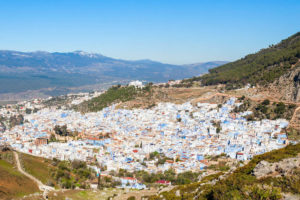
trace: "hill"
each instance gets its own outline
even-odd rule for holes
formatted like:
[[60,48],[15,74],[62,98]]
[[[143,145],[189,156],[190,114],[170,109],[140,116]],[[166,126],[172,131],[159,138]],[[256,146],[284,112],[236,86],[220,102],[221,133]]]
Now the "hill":
[[156,196],[153,196],[148,199],[154,200],[163,199],[169,200],[184,199],[197,199],[202,200],[207,199],[211,200],[240,199],[269,199],[278,200],[288,196],[291,199],[299,199],[300,195],[300,165],[299,167],[300,159],[300,144],[296,145],[290,145],[282,149],[276,150],[260,155],[256,156],[247,164],[237,169],[233,173],[223,174],[216,174],[205,177],[200,182],[176,187],[168,192],[163,192]]
[[[272,45],[267,48],[263,49],[256,53],[248,55],[238,60],[209,70],[209,74],[187,80],[188,81],[200,81],[204,85],[226,84],[226,88],[229,89],[239,88],[247,84],[264,86],[274,82],[285,75],[291,84],[295,87],[299,87],[300,49],[300,32],[299,32],[282,41],[276,45]],[[299,96],[298,92],[295,96]],[[293,76],[287,76],[291,74]]]
[[113,104],[117,104],[118,108],[130,109],[139,108],[150,108],[156,105],[161,102],[185,103],[185,102],[199,97],[208,93],[209,94],[218,91],[211,87],[198,87],[188,88],[166,87],[161,87],[149,84],[141,90],[132,86],[114,86],[110,88],[105,92],[99,96],[83,102],[79,105],[73,106],[74,109],[81,112],[96,112],[101,110],[106,107],[110,106]]
[[19,153],[20,157],[20,161],[23,169],[27,172],[39,180],[44,184],[52,187],[59,188],[73,189],[76,187],[86,189],[84,188],[89,188],[88,182],[96,177],[95,172],[89,168],[85,162],[76,160],[72,161],[62,161],[55,159],[52,160],[44,158],[34,156],[22,153]]
[[15,162],[13,154],[10,150],[5,152],[0,152],[0,178],[1,176],[0,183],[0,199],[10,199],[34,193],[39,191],[39,190],[36,184],[32,180],[28,178],[17,170],[15,164]]
[[102,89],[98,85],[108,84],[125,83],[131,80],[143,80],[151,82],[160,82],[167,81],[171,79],[182,79],[206,73],[208,69],[218,66],[224,62],[215,61],[193,65],[177,65],[167,64],[149,60],[139,60],[135,61],[116,59],[104,56],[100,54],[93,54],[80,51],[62,53],[58,52],[51,53],[47,52],[28,52],[10,51],[2,50],[0,53],[0,85],[6,85],[0,88],[0,94],[25,92],[29,90],[39,90],[44,89],[40,93],[48,95],[56,95],[65,94],[71,91],[71,89],[76,88],[79,90],[89,90],[92,88],[78,88],[79,87],[95,85],[94,88]]

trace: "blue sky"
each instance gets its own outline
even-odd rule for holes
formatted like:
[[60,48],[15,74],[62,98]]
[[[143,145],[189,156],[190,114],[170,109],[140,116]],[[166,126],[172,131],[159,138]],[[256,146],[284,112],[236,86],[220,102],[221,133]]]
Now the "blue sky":
[[267,46],[276,43],[300,30],[300,0],[292,0],[192,0],[99,0],[95,1],[89,0],[34,0],[0,0],[0,49],[27,51],[34,51],[38,50],[67,52],[68,51],[83,50],[89,52],[100,53],[110,57],[134,60],[139,59],[149,59],[169,63],[180,64],[218,60],[226,60],[233,61]]

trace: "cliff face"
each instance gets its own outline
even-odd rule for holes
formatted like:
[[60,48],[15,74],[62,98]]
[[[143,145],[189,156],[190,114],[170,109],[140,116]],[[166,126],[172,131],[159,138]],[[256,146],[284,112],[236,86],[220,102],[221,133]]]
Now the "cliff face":
[[273,177],[292,176],[293,176],[295,170],[300,168],[300,155],[296,156],[298,157],[284,159],[281,161],[273,163],[270,163],[264,160],[257,164],[258,165],[254,168],[253,173],[256,177],[256,178],[269,177],[267,176]]
[[281,98],[281,100],[286,101],[294,102],[296,103],[300,103],[300,68],[299,64],[297,64],[299,65],[289,72],[283,75],[277,80],[272,83],[268,89],[272,92],[279,94]]

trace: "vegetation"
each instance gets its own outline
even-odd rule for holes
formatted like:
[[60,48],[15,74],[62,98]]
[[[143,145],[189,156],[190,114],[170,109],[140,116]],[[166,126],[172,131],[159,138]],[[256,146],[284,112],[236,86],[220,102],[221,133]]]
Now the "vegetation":
[[155,152],[153,152],[149,154],[149,159],[147,160],[155,160],[156,158],[157,162],[156,163],[155,162],[156,166],[166,164],[164,163],[168,160],[174,160],[171,158],[169,158],[165,156],[166,155],[162,153],[158,153],[156,150]]
[[234,108],[233,112],[237,113],[240,112],[244,112],[248,110],[252,111],[253,114],[250,115],[246,117],[249,120],[256,120],[269,119],[274,120],[280,118],[286,118],[284,119],[290,120],[295,110],[296,106],[295,104],[291,104],[287,105],[282,102],[276,103],[272,103],[267,99],[260,103],[258,103],[247,98],[243,98],[245,99],[240,101],[244,102],[241,105]]
[[113,171],[110,172],[111,175],[122,177],[134,177],[138,179],[140,181],[146,184],[151,184],[155,183],[160,180],[164,180],[169,181],[174,185],[180,185],[192,183],[198,181],[198,177],[202,173],[189,171],[177,174],[175,172],[172,168],[163,172],[153,173],[149,173],[145,171],[141,170],[142,171],[136,171],[132,173],[127,171],[128,170],[120,169],[118,173],[116,173]]
[[55,179],[58,184],[63,188],[70,188],[74,189],[76,187],[84,188],[88,188],[90,186],[86,184],[86,180],[95,178],[95,174],[93,174],[92,170],[88,168],[85,162],[75,160],[71,162],[65,161],[59,161],[55,159],[53,161],[53,165],[57,166],[58,170],[52,171],[52,175]]
[[73,136],[73,133],[67,129],[67,125],[59,126],[60,125],[55,125],[54,130],[55,134],[59,135],[60,136]]
[[[201,182],[180,186],[175,188],[169,192],[162,193],[162,196],[152,196],[150,200],[159,199],[167,199],[165,200],[174,199],[200,199],[198,200],[207,199],[211,200],[240,199],[257,199],[274,200],[282,198],[282,192],[296,194],[300,195],[300,169],[298,168],[294,169],[292,176],[276,177],[270,177],[258,179],[252,174],[253,170],[260,161],[264,160],[272,163],[280,161],[286,158],[296,157],[300,151],[300,143],[295,145],[290,145],[282,149],[276,150],[260,155],[256,156],[246,165],[239,168],[225,178],[220,180],[214,184],[207,184],[209,178],[209,181],[218,179],[221,174],[216,174],[211,177],[205,177]],[[176,195],[176,191],[180,191],[180,196]]]
[[[18,171],[16,169],[13,153],[11,151],[7,151],[5,152],[0,152],[0,199],[11,199],[24,196],[33,193],[38,192],[39,190],[37,186],[33,181],[22,174]],[[23,186],[26,185],[26,187]]]
[[226,162],[224,161],[220,161],[222,162],[218,162],[218,164],[211,165],[207,167],[207,169],[211,169],[217,171],[228,171],[230,168],[230,166],[226,165]]
[[138,96],[142,96],[146,93],[147,93],[151,92],[151,88],[152,88],[151,84],[148,84],[147,86],[142,89],[134,87],[135,86],[126,86],[122,87],[121,85],[111,87],[104,93],[99,96],[92,99],[84,102],[74,107],[74,109],[83,112],[96,112],[102,110],[102,109],[111,105],[115,103],[124,102],[131,100]]
[[40,180],[45,184],[56,187],[61,188],[74,188],[76,187],[85,188],[89,187],[86,181],[95,178],[95,174],[92,170],[88,168],[85,162],[75,160],[71,162],[67,161],[60,161],[56,159],[51,160],[37,157],[25,154],[20,154],[21,164],[22,162],[23,167],[26,171],[34,176]]
[[38,110],[37,108],[32,109],[28,108],[26,108],[25,111],[26,114],[36,113]]
[[291,127],[289,127],[287,131],[287,135],[289,140],[299,141],[300,139],[300,130],[295,129]]
[[216,126],[216,132],[219,133],[220,133],[220,132],[222,129],[221,125],[221,121],[217,121],[213,120],[212,123],[215,128]]
[[249,83],[249,84],[254,85],[259,84],[264,85],[272,82],[290,70],[294,67],[299,67],[300,51],[300,31],[294,35],[282,41],[276,45],[271,45],[269,48],[263,49],[256,53],[247,55],[247,56],[239,60],[209,70],[210,73],[203,76],[185,80],[185,82],[201,81],[202,84],[205,85],[226,84],[226,89],[233,89],[241,87]]
[[[24,118],[22,114],[18,114],[20,115],[14,115],[8,118],[6,117],[0,116],[0,128],[2,127],[3,130],[2,131],[6,131],[4,130],[9,129],[13,128],[13,127],[24,123]],[[0,131],[1,132],[1,129]]]

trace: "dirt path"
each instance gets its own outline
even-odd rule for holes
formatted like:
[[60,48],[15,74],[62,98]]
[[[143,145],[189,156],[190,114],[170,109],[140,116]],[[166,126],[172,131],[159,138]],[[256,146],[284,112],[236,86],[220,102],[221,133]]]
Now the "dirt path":
[[35,182],[38,186],[41,191],[43,191],[43,196],[46,200],[47,199],[46,197],[49,191],[51,191],[55,190],[54,188],[43,184],[42,182],[33,176],[23,170],[21,166],[18,153],[14,151],[14,155],[16,162],[18,171],[19,171],[26,176]]
[[299,107],[295,109],[294,113],[290,121],[289,127],[291,127],[297,130],[300,130],[300,119],[299,121],[300,117],[300,105]]
[[[235,94],[219,93],[215,93],[211,95],[210,96],[197,98],[194,100],[199,101],[207,100],[211,99],[216,96],[231,97],[239,98],[243,96]],[[300,106],[300,103],[297,102],[283,101],[276,99],[270,99],[270,101],[271,103],[276,102],[276,103],[283,102],[285,104],[294,104],[298,106]],[[250,97],[246,97],[253,101],[260,102],[266,99],[269,99],[267,98],[260,98]]]
[[297,115],[298,110],[300,110],[300,105],[299,107],[295,109],[293,116],[292,116],[291,120],[292,122]]

